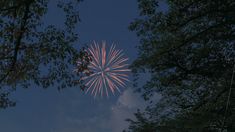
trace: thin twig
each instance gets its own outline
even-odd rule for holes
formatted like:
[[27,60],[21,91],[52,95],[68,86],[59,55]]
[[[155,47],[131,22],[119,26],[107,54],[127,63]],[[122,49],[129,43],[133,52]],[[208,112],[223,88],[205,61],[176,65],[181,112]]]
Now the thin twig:
[[233,82],[235,70],[235,64],[234,64],[232,76],[230,84],[228,96],[226,106],[224,117],[222,124],[221,132],[223,132],[225,123],[226,121],[226,117],[229,105],[230,101],[231,94]]

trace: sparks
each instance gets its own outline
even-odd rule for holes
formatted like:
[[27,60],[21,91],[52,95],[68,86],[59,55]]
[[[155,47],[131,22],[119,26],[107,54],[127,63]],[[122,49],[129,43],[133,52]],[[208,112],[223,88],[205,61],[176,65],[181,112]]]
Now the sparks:
[[[90,92],[91,94],[95,96],[99,94],[102,96],[107,95],[105,96],[109,96],[110,91],[113,95],[116,91],[120,92],[120,87],[125,87],[127,82],[129,81],[127,72],[131,71],[129,70],[131,69],[125,68],[129,65],[126,63],[129,59],[124,57],[123,50],[117,50],[115,45],[113,43],[111,46],[108,52],[107,50],[106,43],[102,41],[102,45],[100,45],[95,42],[87,49],[88,54],[92,55],[91,56],[91,60],[93,60],[88,64],[88,68],[91,73],[91,74],[82,78],[82,79],[85,83],[86,89],[86,93]],[[81,63],[78,61],[77,65],[79,66]]]

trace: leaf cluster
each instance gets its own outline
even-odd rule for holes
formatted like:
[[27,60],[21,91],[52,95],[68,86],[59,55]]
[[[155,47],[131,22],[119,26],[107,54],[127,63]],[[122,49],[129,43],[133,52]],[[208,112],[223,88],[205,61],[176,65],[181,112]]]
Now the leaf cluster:
[[[232,113],[231,109],[235,106],[231,103],[229,109],[228,115],[224,115],[234,63],[235,53],[235,33],[235,2],[232,0],[209,0],[205,1],[201,0],[167,0],[166,3],[169,7],[164,11],[159,10],[159,1],[155,0],[138,0],[139,3],[140,17],[131,23],[130,30],[135,31],[140,40],[139,52],[139,56],[132,65],[133,72],[136,74],[146,71],[151,74],[151,79],[140,89],[144,89],[143,95],[146,99],[150,99],[155,92],[159,93],[163,96],[159,103],[149,106],[147,114],[150,125],[153,121],[156,130],[163,131],[167,131],[156,128],[156,126],[162,126],[163,123],[169,131],[204,131],[231,130],[232,125],[231,118]],[[141,125],[131,122],[131,130],[135,131],[135,129],[141,128]],[[226,117],[226,124],[224,127],[222,122],[224,117]],[[141,120],[136,120],[141,124]]]

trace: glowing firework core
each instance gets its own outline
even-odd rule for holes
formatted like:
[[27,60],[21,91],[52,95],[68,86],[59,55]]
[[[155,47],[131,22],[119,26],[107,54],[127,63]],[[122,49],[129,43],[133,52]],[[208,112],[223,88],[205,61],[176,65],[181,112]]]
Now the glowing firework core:
[[[126,86],[125,81],[129,81],[128,79],[128,75],[125,73],[131,71],[126,67],[129,65],[124,62],[128,61],[128,58],[124,58],[123,50],[117,50],[115,49],[116,45],[112,45],[107,54],[106,47],[106,43],[102,41],[102,45],[100,48],[99,44],[95,43],[87,49],[88,54],[92,55],[91,56],[91,61],[88,66],[88,70],[91,71],[91,74],[84,77],[81,79],[85,82],[85,86],[87,87],[86,93],[90,91],[92,95],[96,96],[98,92],[102,97],[104,93],[105,90],[107,96],[109,96],[108,92],[108,88],[114,95],[115,90],[120,91],[119,87],[123,87]],[[81,65],[81,63],[78,59],[77,66]]]

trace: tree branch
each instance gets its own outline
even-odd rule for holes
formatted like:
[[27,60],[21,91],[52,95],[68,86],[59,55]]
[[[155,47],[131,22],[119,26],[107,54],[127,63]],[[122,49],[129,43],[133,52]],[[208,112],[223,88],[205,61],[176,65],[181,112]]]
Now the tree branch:
[[7,77],[14,68],[17,61],[19,46],[20,48],[21,41],[23,37],[24,31],[26,29],[27,21],[29,17],[29,7],[31,3],[26,3],[25,8],[26,8],[24,14],[23,19],[22,17],[22,22],[20,26],[20,30],[19,35],[16,41],[15,42],[15,47],[14,51],[13,60],[11,65],[9,69],[5,75],[0,79],[0,83],[2,83]]
[[[195,111],[198,110],[200,108],[204,105],[208,103],[209,102],[213,102],[211,100],[204,100],[192,109]],[[226,89],[224,89],[217,94],[213,100],[214,103],[215,102],[227,91],[229,90],[225,88]]]
[[0,12],[12,10],[17,8],[21,6],[19,5],[15,6],[13,6],[1,9],[0,8]]
[[169,48],[169,49],[162,52],[156,55],[158,56],[161,57],[159,56],[165,55],[165,54],[170,52],[173,51],[177,50],[184,46],[195,39],[204,34],[205,34],[212,29],[220,26],[224,26],[222,25],[229,23],[227,22],[221,22],[221,23],[211,26],[202,31],[197,33],[191,37],[187,39],[182,43],[175,47],[171,48]]

